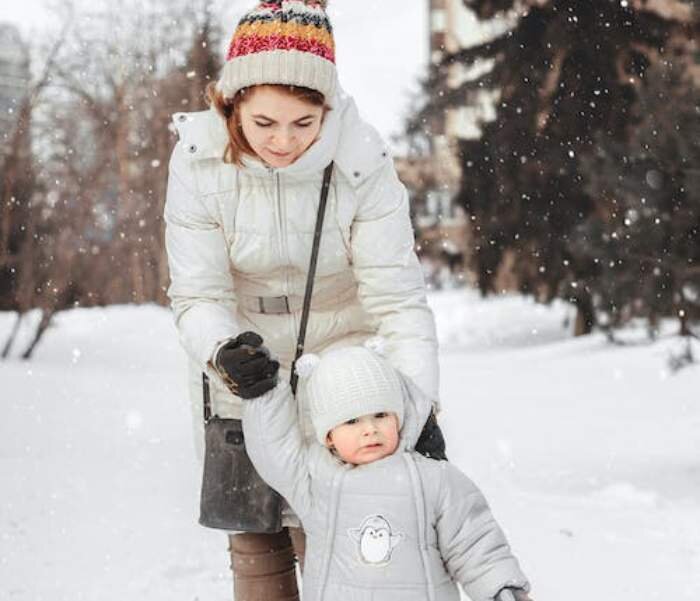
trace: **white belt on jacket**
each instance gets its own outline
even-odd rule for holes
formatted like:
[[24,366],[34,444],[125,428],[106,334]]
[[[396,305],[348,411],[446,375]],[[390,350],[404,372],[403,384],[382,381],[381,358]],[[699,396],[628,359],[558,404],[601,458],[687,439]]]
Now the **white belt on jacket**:
[[[303,296],[299,295],[281,296],[257,296],[238,294],[237,299],[240,307],[249,312],[263,314],[288,314],[301,311],[303,307]],[[330,294],[314,294],[310,307],[315,310],[330,310],[338,308],[357,297],[356,287],[353,287],[339,294],[336,290],[329,291]]]
[[248,311],[256,313],[267,314],[287,314],[301,310],[303,303],[303,298],[296,296],[263,297],[258,296],[238,295],[238,304]]

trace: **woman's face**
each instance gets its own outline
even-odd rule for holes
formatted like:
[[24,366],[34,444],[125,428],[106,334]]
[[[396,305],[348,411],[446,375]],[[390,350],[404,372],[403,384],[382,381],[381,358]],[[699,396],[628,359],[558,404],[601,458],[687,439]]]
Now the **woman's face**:
[[316,106],[287,94],[275,87],[262,85],[251,88],[245,95],[240,105],[240,117],[243,134],[255,153],[269,166],[278,168],[285,167],[295,162],[312,144],[318,137],[322,123],[324,111],[324,106]]

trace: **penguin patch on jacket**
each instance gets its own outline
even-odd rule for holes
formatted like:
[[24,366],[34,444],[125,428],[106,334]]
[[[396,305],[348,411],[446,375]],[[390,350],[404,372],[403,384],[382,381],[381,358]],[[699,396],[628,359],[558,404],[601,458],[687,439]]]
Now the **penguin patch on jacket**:
[[380,566],[388,564],[391,560],[392,551],[403,538],[403,533],[393,533],[391,524],[382,515],[373,515],[364,519],[362,525],[358,528],[352,528],[348,529],[349,536],[357,545],[358,556],[363,563],[374,566]]

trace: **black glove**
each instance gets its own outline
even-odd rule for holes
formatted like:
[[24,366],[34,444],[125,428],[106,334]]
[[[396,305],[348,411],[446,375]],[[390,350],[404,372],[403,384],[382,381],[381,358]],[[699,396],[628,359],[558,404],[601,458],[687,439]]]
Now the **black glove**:
[[251,399],[262,395],[276,386],[279,367],[279,362],[271,358],[269,350],[263,344],[263,339],[256,333],[247,331],[230,340],[219,349],[214,359],[214,367],[232,392],[244,399]]

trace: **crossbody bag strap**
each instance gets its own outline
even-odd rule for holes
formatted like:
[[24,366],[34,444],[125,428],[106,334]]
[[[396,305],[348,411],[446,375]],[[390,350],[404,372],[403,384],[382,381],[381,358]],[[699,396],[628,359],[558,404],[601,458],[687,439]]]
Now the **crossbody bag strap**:
[[323,180],[318,209],[312,249],[306,284],[299,332],[294,360],[291,367],[290,383],[293,394],[296,394],[298,379],[295,368],[297,361],[304,351],[305,339],[310,310],[315,275],[327,201],[334,164],[332,161],[324,171]]

